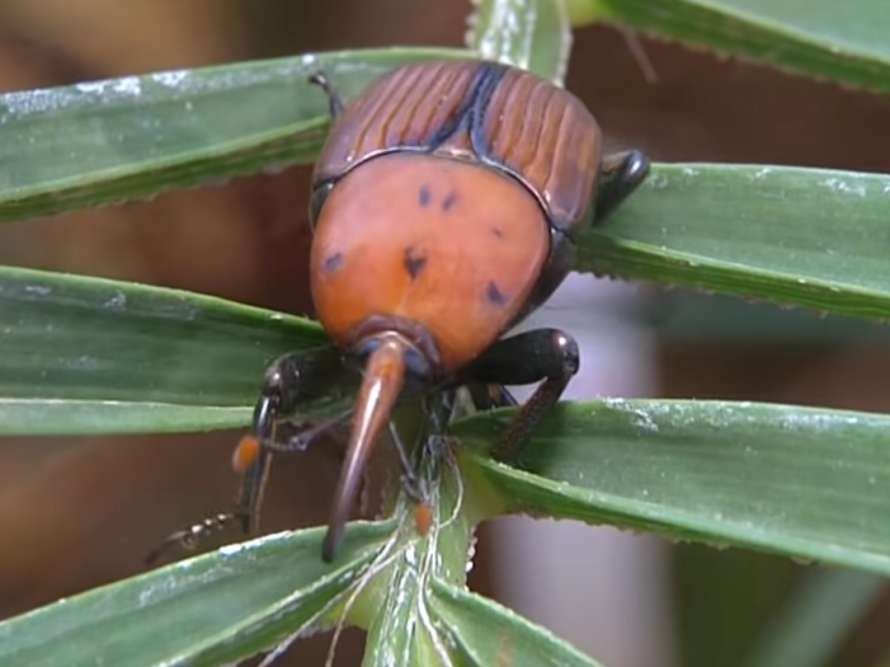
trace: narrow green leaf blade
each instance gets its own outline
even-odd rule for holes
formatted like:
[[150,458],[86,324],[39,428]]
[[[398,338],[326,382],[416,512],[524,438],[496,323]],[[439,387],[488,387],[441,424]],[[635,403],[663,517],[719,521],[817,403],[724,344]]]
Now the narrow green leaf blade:
[[469,18],[470,29],[467,34],[467,45],[485,59],[505,63],[531,71],[546,79],[561,85],[566,71],[572,38],[568,14],[563,0],[475,0],[476,8]]
[[420,475],[428,494],[426,501],[432,515],[428,529],[422,533],[418,531],[414,513],[417,508],[415,502],[402,495],[397,513],[400,518],[398,542],[394,544],[387,568],[368,588],[364,602],[366,614],[374,619],[367,623],[360,613],[351,618],[359,624],[369,626],[363,667],[386,667],[390,665],[415,665],[419,667],[451,666],[442,638],[432,621],[426,600],[433,578],[464,585],[475,522],[476,504],[467,492],[461,473],[452,461],[432,461],[425,459],[420,466]]
[[[563,404],[543,422],[514,468],[476,454],[469,455],[467,465],[478,466],[512,510],[660,531],[672,538],[746,547],[888,575],[890,569],[890,416],[789,406],[709,401],[639,400]],[[483,447],[503,432],[513,411],[499,411],[463,421],[454,434],[473,448]]]
[[890,243],[890,176],[884,175],[788,167],[712,164],[657,165],[643,186],[603,226],[586,230],[580,239],[578,269],[597,273],[693,286],[715,291],[801,305],[841,314],[878,318],[890,318],[890,273],[886,256]]
[[850,0],[844,3],[832,0],[687,0],[570,0],[571,18],[578,25],[596,21],[613,21],[666,38],[709,47],[720,53],[740,55],[821,78],[827,78],[885,93],[890,91],[890,45],[885,37],[890,31],[890,15],[883,0]]
[[46,398],[23,399],[0,397],[0,435],[67,435],[145,433],[179,433],[242,428],[250,423],[253,407],[190,405],[147,401],[89,400]]
[[434,578],[428,604],[434,618],[434,624],[442,636],[440,640],[442,647],[448,647],[457,660],[454,664],[481,667],[521,664],[525,667],[560,665],[561,666],[594,667],[597,663],[545,629],[535,625],[520,616],[490,600]]
[[406,62],[473,56],[469,52],[454,49],[396,48],[324,53],[198,69],[165,72],[0,95],[0,220],[13,220],[152,195],[167,188],[183,187],[314,159],[323,144],[329,123],[327,101],[321,90],[307,82],[310,75],[323,69],[347,100],[360,92],[370,81],[390,69]]
[[198,294],[122,282],[0,266],[0,434],[20,434],[152,432],[229,428],[246,424],[267,363],[283,352],[316,348],[327,343],[318,325],[311,321]]
[[227,546],[217,551],[97,589],[0,623],[0,662],[4,665],[54,666],[218,664],[246,657],[271,647],[295,632],[330,626],[327,614],[343,593],[358,579],[393,527],[389,522],[351,524],[336,563],[327,565],[319,558],[324,528],[268,536],[244,544]]
[[420,661],[419,654],[423,654],[421,625],[422,621],[419,617],[418,601],[422,584],[418,577],[416,556],[418,551],[409,545],[397,559],[385,576],[385,589],[369,629],[362,667],[383,667],[387,665],[399,665],[428,664]]

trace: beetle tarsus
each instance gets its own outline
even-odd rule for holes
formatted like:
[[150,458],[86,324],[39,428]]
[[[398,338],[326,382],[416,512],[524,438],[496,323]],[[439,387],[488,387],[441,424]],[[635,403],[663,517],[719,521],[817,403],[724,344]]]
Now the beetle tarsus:
[[323,71],[319,71],[309,76],[309,82],[318,85],[328,97],[330,115],[335,119],[341,114],[344,109],[344,105],[341,98],[328,77]]
[[223,531],[230,523],[242,518],[237,511],[208,517],[168,536],[162,543],[148,554],[145,559],[146,565],[150,567],[156,563],[166,554],[174,550],[193,552],[211,535]]
[[594,219],[594,223],[599,224],[641,184],[648,174],[650,165],[649,158],[642,152],[638,150],[632,150],[626,152],[609,155],[604,157],[601,170]]
[[577,373],[579,366],[579,355],[577,343],[568,335],[556,329],[539,329],[520,334],[500,341],[494,345],[470,367],[469,372],[472,378],[479,382],[491,383],[496,382],[511,385],[529,384],[543,380],[533,395],[523,404],[494,453],[500,460],[512,460],[518,457],[535,427],[558,400],[571,378]]

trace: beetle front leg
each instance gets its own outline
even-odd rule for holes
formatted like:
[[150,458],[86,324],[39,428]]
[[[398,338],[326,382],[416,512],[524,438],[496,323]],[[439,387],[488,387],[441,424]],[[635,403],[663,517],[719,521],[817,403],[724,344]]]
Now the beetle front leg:
[[532,396],[523,404],[494,453],[499,460],[511,460],[517,457],[537,424],[558,400],[571,378],[577,373],[579,366],[579,354],[576,342],[564,332],[554,329],[539,329],[520,334],[497,342],[473,364],[468,371],[469,377],[478,382],[512,385],[529,384],[543,380]]
[[648,174],[650,163],[649,158],[638,149],[626,152],[613,154],[604,157],[598,183],[594,219],[594,224],[599,224],[623,201],[641,184]]
[[[340,356],[332,347],[312,353],[300,352],[286,354],[276,359],[266,370],[260,396],[254,409],[252,431],[255,442],[243,438],[234,458],[235,467],[244,475],[235,514],[240,518],[244,533],[254,532],[257,527],[259,510],[273,452],[304,451],[316,438],[349,416],[349,411],[342,413],[315,426],[304,429],[296,429],[286,420],[294,413],[301,402],[314,395],[321,395],[334,378],[344,370]],[[241,451],[246,445],[250,451]]]
[[209,517],[171,535],[156,549],[149,554],[146,561],[150,565],[168,551],[177,547],[190,551],[195,549],[212,534],[224,530],[233,522],[240,522],[243,532],[250,533],[257,529],[258,514],[273,452],[292,451],[303,451],[320,435],[350,415],[350,410],[306,429],[296,429],[287,420],[304,400],[325,391],[331,381],[341,376],[344,370],[340,356],[332,347],[317,351],[291,353],[278,358],[266,370],[260,396],[255,407],[252,422],[252,434],[241,439],[233,457],[233,465],[243,476],[235,511]]
[[420,477],[412,462],[408,449],[402,440],[394,423],[390,421],[388,427],[390,436],[397,455],[402,473],[401,480],[402,486],[409,498],[416,503],[423,502],[427,494]]

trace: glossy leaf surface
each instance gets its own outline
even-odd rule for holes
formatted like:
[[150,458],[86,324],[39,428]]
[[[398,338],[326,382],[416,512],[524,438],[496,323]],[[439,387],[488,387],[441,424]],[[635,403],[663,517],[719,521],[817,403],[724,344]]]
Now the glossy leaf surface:
[[0,433],[69,434],[201,430],[246,425],[267,364],[276,356],[287,351],[306,350],[326,345],[326,339],[318,326],[311,321],[198,294],[122,282],[0,266],[0,426]]
[[578,269],[623,277],[689,285],[709,290],[811,307],[821,311],[882,319],[890,317],[890,278],[886,249],[890,247],[890,176],[828,170],[748,165],[676,164],[656,166],[647,181],[603,226],[585,232],[580,243]]
[[886,36],[890,31],[890,15],[883,0],[808,0],[804,3],[797,0],[569,0],[570,13],[576,26],[595,21],[617,22],[665,38],[708,47],[720,53],[738,55],[803,73],[885,93],[890,92],[890,48]]
[[[661,532],[674,539],[748,547],[799,558],[847,566],[886,575],[890,573],[890,448],[890,416],[777,405],[706,401],[612,400],[564,405],[547,418],[513,467],[497,463],[477,453],[465,465],[476,466],[499,491],[508,507],[538,515],[579,519]],[[455,431],[466,445],[483,449],[504,430],[510,410],[465,420]]]
[[471,56],[469,52],[453,49],[390,49],[323,53],[197,69],[164,72],[0,95],[0,220],[13,220],[149,196],[166,189],[187,186],[314,160],[326,137],[329,121],[327,99],[320,89],[307,81],[311,74],[324,70],[346,100],[359,93],[373,79],[392,68],[408,62]]
[[328,615],[340,597],[360,576],[393,527],[389,523],[351,525],[336,564],[323,564],[320,554],[323,529],[314,529],[265,537],[244,544],[227,546],[217,551],[94,590],[0,623],[0,662],[5,665],[26,665],[37,667],[111,665],[204,665],[230,662],[269,648],[298,630],[318,629],[331,625]]
[[451,652],[456,658],[454,664],[481,667],[492,665],[521,665],[528,667],[558,665],[568,667],[595,667],[596,663],[548,631],[529,622],[513,612],[484,597],[436,580],[430,598],[430,607],[443,636],[442,646],[451,646]]

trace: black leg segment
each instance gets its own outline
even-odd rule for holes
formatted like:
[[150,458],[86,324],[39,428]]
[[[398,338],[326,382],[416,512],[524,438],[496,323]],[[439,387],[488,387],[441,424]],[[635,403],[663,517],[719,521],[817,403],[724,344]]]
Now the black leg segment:
[[145,565],[153,566],[165,553],[176,550],[193,551],[211,534],[223,531],[227,526],[238,518],[235,513],[225,513],[209,517],[184,529],[171,534],[157,547],[148,554],[145,559]]
[[601,172],[599,176],[598,190],[594,218],[594,224],[599,224],[628,196],[641,184],[648,174],[650,163],[648,157],[640,151],[635,150],[606,156],[603,160]]
[[319,71],[309,77],[310,82],[321,87],[327,96],[329,101],[329,110],[333,119],[336,119],[342,112],[344,108],[343,102],[335,88],[324,72]]
[[544,380],[528,401],[523,405],[508,429],[495,453],[496,457],[503,460],[516,459],[535,427],[547,412],[558,400],[568,383],[579,367],[579,354],[576,342],[564,332],[554,329],[538,329],[499,341],[477,360],[469,369],[469,376],[477,382],[507,384],[528,384]]
[[253,433],[259,443],[259,454],[244,474],[236,513],[241,517],[244,533],[252,532],[257,529],[258,515],[273,451],[302,451],[316,438],[329,428],[339,423],[348,416],[348,411],[324,421],[315,427],[295,430],[288,419],[297,409],[299,405],[315,396],[323,394],[344,371],[342,360],[338,352],[332,348],[324,348],[310,353],[302,352],[286,354],[273,361],[266,371],[260,397],[255,407],[253,419]]
[[406,494],[416,503],[423,502],[427,495],[425,491],[422,487],[421,479],[416,470],[410,456],[408,449],[402,440],[394,423],[391,420],[388,425],[390,437],[397,454],[402,472],[401,482]]
[[234,511],[207,518],[169,536],[146,560],[150,565],[165,553],[175,549],[194,550],[212,534],[223,530],[236,521],[247,534],[257,529],[259,510],[273,452],[302,451],[325,431],[346,419],[352,411],[344,412],[310,426],[296,426],[290,418],[301,404],[330,391],[333,385],[352,380],[353,372],[343,364],[340,354],[333,348],[325,347],[317,350],[287,354],[275,360],[266,371],[260,397],[254,410],[252,431],[257,445],[256,455],[244,470],[240,492]]

